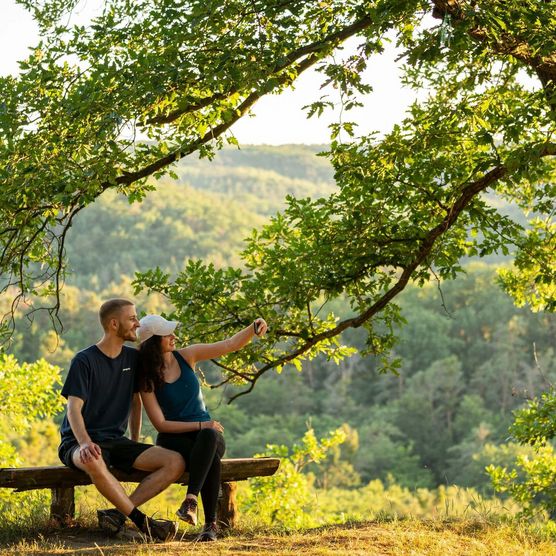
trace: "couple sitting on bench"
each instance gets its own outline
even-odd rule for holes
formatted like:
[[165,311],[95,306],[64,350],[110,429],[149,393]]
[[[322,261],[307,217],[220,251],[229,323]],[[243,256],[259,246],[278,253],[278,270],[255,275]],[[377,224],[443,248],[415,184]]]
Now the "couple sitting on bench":
[[[261,318],[228,339],[210,344],[195,344],[176,350],[174,331],[178,323],[168,321],[159,315],[148,315],[138,320],[134,303],[125,299],[110,299],[101,306],[99,315],[104,334],[99,342],[77,353],[72,362],[61,393],[67,400],[67,411],[62,424],[59,457],[66,466],[85,471],[99,491],[115,508],[98,511],[99,526],[117,533],[129,518],[141,532],[154,539],[167,540],[173,538],[177,531],[176,522],[148,517],[137,508],[162,491],[181,476],[187,467],[190,477],[186,496],[176,514],[184,521],[195,526],[197,519],[197,496],[201,494],[206,522],[198,540],[203,541],[217,540],[216,512],[220,481],[220,462],[225,449],[222,424],[211,419],[205,406],[199,382],[194,372],[196,362],[215,358],[242,348],[256,335],[261,336],[267,331],[267,323]],[[138,469],[150,472],[129,497],[109,469],[109,465],[127,472]],[[139,442],[142,402],[150,420],[158,432],[156,446]],[[123,345],[127,341],[135,341],[139,337],[139,350]],[[129,422],[131,440],[124,436]]]

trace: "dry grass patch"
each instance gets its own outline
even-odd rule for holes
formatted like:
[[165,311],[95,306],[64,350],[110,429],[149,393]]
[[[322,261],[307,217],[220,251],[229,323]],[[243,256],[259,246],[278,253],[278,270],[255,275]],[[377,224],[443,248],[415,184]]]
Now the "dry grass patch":
[[181,539],[168,543],[144,543],[137,534],[130,533],[118,538],[108,538],[97,529],[80,527],[46,531],[34,539],[23,539],[0,549],[0,555],[55,555],[60,554],[121,556],[188,555],[222,555],[243,554],[251,556],[262,555],[366,555],[393,555],[397,556],[418,555],[437,556],[476,555],[531,555],[556,556],[556,545],[549,536],[528,526],[513,522],[501,523],[468,520],[436,521],[407,520],[379,521],[330,526],[303,531],[289,532],[266,528],[236,530],[215,543],[195,543],[190,529]]

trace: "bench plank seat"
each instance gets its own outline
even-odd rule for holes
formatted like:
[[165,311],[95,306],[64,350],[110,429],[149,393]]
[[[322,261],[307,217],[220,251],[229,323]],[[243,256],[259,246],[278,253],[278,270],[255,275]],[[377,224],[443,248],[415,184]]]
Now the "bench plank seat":
[[[63,466],[54,466],[52,467],[15,468],[0,468],[0,488],[12,488],[19,491],[48,488],[59,488],[88,485],[92,484],[90,478],[86,473]],[[259,476],[269,476],[274,474],[278,468],[280,459],[276,458],[237,458],[237,459],[222,459],[222,482],[233,482]],[[112,474],[121,482],[139,482],[149,474],[148,472],[135,470],[130,474],[111,467]],[[185,472],[180,479],[174,482],[181,484],[188,484],[189,478],[189,473]]]
[[[50,467],[16,468],[0,468],[0,488],[11,488],[17,492],[38,489],[51,489],[52,493],[51,510],[51,517],[63,524],[74,517],[75,506],[74,499],[74,487],[93,484],[90,477],[84,472],[63,466],[52,466]],[[272,476],[277,470],[280,462],[279,458],[243,458],[231,459],[227,458],[221,461],[222,496],[219,503],[218,518],[223,526],[231,527],[235,524],[237,517],[237,512],[235,508],[235,482],[254,477]],[[149,474],[149,472],[134,470],[131,474],[111,468],[113,475],[121,482],[139,482]],[[189,480],[189,473],[185,472],[175,483],[187,485]]]

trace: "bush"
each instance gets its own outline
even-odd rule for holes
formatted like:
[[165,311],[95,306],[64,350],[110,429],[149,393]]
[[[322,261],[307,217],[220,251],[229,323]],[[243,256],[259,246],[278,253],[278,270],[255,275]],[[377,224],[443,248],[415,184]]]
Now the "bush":
[[[24,363],[20,365],[13,356],[0,355],[0,406],[2,410],[0,417],[0,460],[3,466],[12,466],[22,463],[17,443],[28,452],[28,446],[25,442],[25,435],[33,430],[33,426],[39,426],[39,420],[55,415],[62,408],[63,402],[56,387],[60,382],[60,369],[42,360],[30,364]],[[12,493],[2,489],[0,493],[0,502],[1,538],[9,536],[21,526],[27,528],[38,520],[46,519],[49,505],[48,500],[49,493],[44,491],[21,493]],[[48,424],[43,424],[43,431],[48,433]],[[27,461],[28,464],[40,463]]]
[[512,468],[490,465],[487,470],[496,491],[509,494],[522,505],[524,515],[531,516],[543,510],[547,511],[552,520],[556,517],[556,458],[553,447],[549,443],[556,433],[556,392],[552,388],[540,396],[529,401],[524,408],[514,412],[514,421],[510,428],[510,433],[520,444],[533,446],[534,451],[533,455],[518,455]]
[[311,509],[314,502],[314,495],[311,488],[312,484],[312,477],[302,473],[302,469],[310,463],[318,464],[323,461],[327,453],[331,448],[340,444],[345,441],[345,434],[343,430],[339,429],[331,433],[327,437],[317,440],[313,429],[309,429],[302,438],[301,443],[293,446],[290,450],[287,446],[269,445],[263,456],[281,457],[280,467],[276,474],[271,477],[253,479],[243,504],[244,508],[252,519],[267,524],[278,524],[290,528],[312,526],[316,524],[311,514]]
[[21,438],[31,427],[33,423],[43,418],[52,416],[62,409],[63,403],[56,386],[60,384],[60,369],[42,359],[32,364],[24,363],[20,365],[12,355],[0,355],[0,405],[2,412],[0,419],[0,460],[5,465],[14,465],[19,461],[16,449],[11,440],[15,438]]

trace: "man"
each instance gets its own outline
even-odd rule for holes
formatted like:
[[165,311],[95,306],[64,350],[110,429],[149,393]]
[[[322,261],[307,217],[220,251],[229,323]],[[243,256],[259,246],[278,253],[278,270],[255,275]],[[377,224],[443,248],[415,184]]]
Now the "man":
[[[177,527],[173,521],[149,518],[138,509],[140,505],[155,496],[182,475],[185,468],[184,460],[178,453],[159,447],[137,442],[141,425],[141,403],[136,385],[137,350],[124,345],[124,341],[135,341],[139,325],[134,304],[127,299],[109,299],[101,307],[98,315],[105,334],[99,342],[77,353],[72,362],[61,394],[67,399],[67,410],[61,428],[60,460],[67,466],[85,471],[101,494],[118,509],[98,511],[99,525],[114,532],[122,529],[127,516],[143,533],[160,540],[170,539],[177,533]],[[109,465],[128,472],[137,469],[151,472],[129,497],[109,469]],[[129,420],[131,440],[124,436]]]

